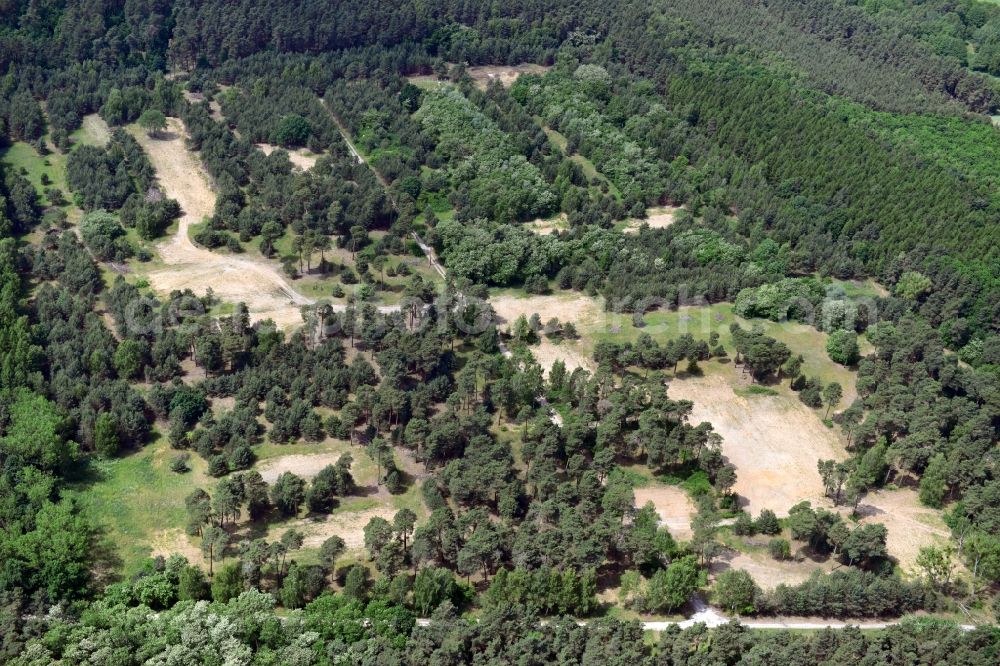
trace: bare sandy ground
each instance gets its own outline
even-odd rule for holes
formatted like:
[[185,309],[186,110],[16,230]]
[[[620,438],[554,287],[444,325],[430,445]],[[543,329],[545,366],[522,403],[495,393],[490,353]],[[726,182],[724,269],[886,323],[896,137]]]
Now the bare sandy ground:
[[336,512],[327,516],[297,519],[269,532],[269,539],[279,539],[284,532],[293,527],[304,534],[303,547],[308,549],[319,548],[326,539],[334,535],[340,536],[345,542],[348,551],[358,551],[364,548],[364,528],[373,517],[381,517],[391,522],[396,512],[392,506],[382,506],[361,511],[350,511]]
[[[583,330],[598,320],[602,314],[599,301],[586,296],[573,293],[556,294],[521,297],[514,294],[502,294],[491,297],[490,302],[501,321],[501,327],[509,327],[521,315],[528,317],[535,313],[539,314],[543,323],[554,317],[561,322],[573,322],[579,330]],[[546,370],[550,369],[556,359],[562,359],[569,371],[578,367],[593,370],[594,364],[581,340],[562,340],[556,343],[548,339],[544,334],[540,334],[540,342],[530,348],[538,363]]]
[[508,293],[491,296],[490,303],[501,320],[500,325],[510,325],[522,314],[528,317],[535,313],[539,314],[543,323],[554,316],[561,322],[573,322],[581,331],[583,326],[597,320],[602,314],[601,305],[598,300],[573,292],[563,292],[558,294],[526,296]]
[[370,484],[374,485],[376,470],[364,452],[346,442],[328,440],[326,444],[321,444],[323,450],[313,453],[284,455],[260,461],[255,467],[267,483],[273,483],[283,472],[290,472],[307,480],[314,478],[322,469],[337,462],[342,455],[349,452],[355,461],[352,467],[352,475],[358,485],[363,486]]
[[654,207],[647,210],[647,217],[644,219],[631,219],[623,230],[623,233],[632,234],[637,234],[644,223],[653,229],[664,228],[674,223],[677,211],[681,210],[681,207],[663,206],[661,207]]
[[329,465],[335,464],[343,453],[318,453],[316,454],[293,454],[265,460],[257,465],[257,469],[268,484],[275,482],[280,475],[286,472],[290,472],[307,480],[311,479],[317,475],[320,470]]
[[538,363],[547,374],[556,360],[562,360],[568,372],[571,372],[577,368],[581,368],[593,372],[596,366],[592,359],[586,352],[583,346],[579,341],[561,340],[556,343],[542,335],[539,343],[530,347],[532,353]]
[[295,291],[275,267],[261,261],[218,254],[195,245],[189,235],[189,228],[212,214],[216,198],[208,176],[195,156],[184,145],[184,129],[179,119],[169,117],[166,138],[151,139],[144,131],[136,129],[132,133],[146,151],[166,194],[180,203],[183,213],[177,233],[172,237],[158,243],[156,248],[164,267],[150,272],[148,278],[155,291],[165,295],[174,290],[189,289],[202,296],[210,286],[217,297],[226,302],[245,302],[254,321],[270,318],[281,327],[288,328],[301,323],[300,307],[314,302]]
[[833,430],[827,429],[810,409],[797,400],[782,395],[745,397],[735,394],[729,380],[720,373],[738,372],[728,367],[708,371],[705,376],[678,379],[671,382],[668,391],[672,398],[694,401],[691,423],[710,422],[723,439],[722,450],[727,459],[736,466],[738,479],[734,489],[754,516],[764,507],[784,517],[792,506],[802,500],[817,500],[823,497],[824,488],[817,470],[817,461],[821,459],[845,459],[846,453]]
[[[473,66],[467,68],[468,75],[474,80],[476,86],[481,89],[485,89],[490,81],[498,79],[505,88],[511,86],[521,74],[545,74],[551,67],[530,63],[524,63],[512,66]],[[409,81],[415,84],[437,82],[438,78],[434,75],[419,75],[407,77]]]
[[203,557],[200,547],[194,544],[193,539],[180,528],[161,530],[153,534],[150,544],[152,550],[150,556],[154,558],[158,556],[168,558],[172,555],[177,554],[185,556],[192,565],[201,566],[207,571],[208,566]]
[[859,503],[859,513],[864,517],[859,521],[863,524],[874,523],[883,523],[888,530],[887,549],[890,555],[897,559],[903,571],[914,576],[920,574],[916,569],[916,559],[921,547],[946,544],[950,537],[950,531],[943,521],[940,511],[921,505],[916,491],[911,489],[883,490],[868,495]]
[[726,549],[722,555],[712,562],[710,569],[711,573],[716,576],[726,570],[731,569],[743,570],[750,573],[756,583],[765,589],[772,589],[781,584],[796,585],[806,581],[816,569],[828,572],[840,565],[832,558],[824,562],[815,562],[808,559],[800,561],[793,560],[783,561],[775,560],[765,552],[749,554]]
[[314,167],[320,156],[309,152],[304,149],[298,149],[292,150],[265,143],[259,143],[255,145],[267,156],[279,148],[285,150],[293,166],[303,171],[308,170]]
[[648,502],[652,502],[660,518],[662,524],[667,527],[674,538],[680,540],[690,540],[693,534],[690,524],[690,516],[696,512],[696,508],[686,493],[682,489],[671,486],[651,486],[634,489],[635,506],[640,509]]
[[88,143],[98,146],[103,146],[107,144],[110,139],[110,130],[106,122],[97,114],[88,114],[83,117],[81,125],[86,137]]
[[567,230],[568,226],[567,218],[565,212],[558,215],[547,219],[538,218],[530,222],[525,225],[529,230],[539,235],[550,235],[559,231]]
[[[905,489],[872,493],[859,504],[860,524],[883,523],[887,529],[887,549],[890,556],[896,559],[903,572],[912,577],[919,577],[923,573],[916,568],[916,560],[921,547],[948,543],[950,533],[943,521],[939,511],[920,505],[916,491]],[[807,559],[776,561],[765,552],[742,553],[728,550],[710,567],[714,575],[729,568],[746,570],[764,588],[771,589],[782,583],[792,585],[805,581],[815,569],[830,571],[844,566],[834,557],[818,562]],[[826,498],[813,502],[814,506],[834,509]],[[849,507],[836,507],[836,511],[848,519]],[[759,546],[766,544],[767,537],[758,536]]]

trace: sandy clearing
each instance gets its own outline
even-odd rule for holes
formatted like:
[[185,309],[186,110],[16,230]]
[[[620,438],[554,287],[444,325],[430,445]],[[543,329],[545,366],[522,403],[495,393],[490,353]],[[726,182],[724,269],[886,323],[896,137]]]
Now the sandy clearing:
[[201,566],[207,570],[207,564],[204,560],[200,547],[196,546],[189,535],[179,528],[174,528],[156,531],[150,540],[151,552],[150,557],[154,558],[160,556],[167,558],[176,553],[187,558],[190,564],[197,566]]
[[211,189],[209,177],[196,157],[184,146],[185,131],[179,118],[169,118],[166,138],[153,139],[137,128],[132,128],[133,135],[147,153],[166,194],[179,202],[183,212],[177,233],[172,237],[158,243],[156,248],[165,268],[151,271],[148,277],[153,288],[162,295],[187,288],[202,296],[210,286],[216,297],[228,302],[246,302],[253,322],[270,318],[280,327],[289,328],[302,323],[300,307],[314,301],[296,292],[274,267],[261,261],[218,254],[195,245],[189,235],[189,228],[213,213],[216,195]]
[[[697,377],[690,377],[671,381],[668,391],[671,398],[691,400],[694,404],[690,421],[695,424],[708,420],[723,438],[722,449],[724,455],[737,469],[737,482],[734,489],[747,509],[756,515],[762,508],[768,508],[785,517],[790,507],[802,500],[820,501],[825,491],[816,467],[819,459],[846,459],[846,453],[836,434],[825,426],[810,409],[800,402],[784,395],[743,397],[734,392],[729,378],[715,373]],[[722,373],[739,373],[730,367],[720,369]]]
[[490,296],[489,302],[500,319],[500,323],[510,325],[522,314],[528,317],[537,312],[544,322],[553,317],[557,318],[562,322],[573,322],[578,329],[597,320],[602,313],[600,301],[575,293],[562,293],[547,295],[521,296],[511,292]]
[[304,534],[303,548],[319,548],[326,539],[334,535],[340,536],[345,542],[348,551],[358,551],[364,548],[364,528],[373,517],[381,517],[391,522],[396,512],[392,506],[381,506],[361,511],[350,511],[336,512],[328,516],[303,518],[286,523],[280,528],[273,529],[269,534],[269,539],[276,540],[288,529],[295,528]]
[[654,229],[664,228],[669,226],[674,223],[678,211],[683,209],[679,207],[667,206],[648,208],[646,218],[642,219],[630,219],[623,230],[623,233],[632,234],[637,234],[644,223]]
[[817,562],[807,559],[800,561],[777,561],[765,553],[748,554],[725,548],[722,555],[713,561],[710,567],[711,573],[715,576],[729,569],[743,570],[749,573],[757,584],[764,589],[773,589],[780,584],[795,585],[805,582],[816,569],[827,573],[841,565],[833,558],[823,562]]
[[680,540],[690,540],[693,535],[690,524],[690,516],[696,512],[696,508],[686,493],[682,489],[671,486],[651,486],[634,489],[635,506],[640,509],[648,502],[652,502],[663,525],[667,527],[674,538]]
[[276,150],[280,149],[285,151],[288,155],[290,161],[294,166],[303,171],[308,170],[314,167],[320,156],[312,153],[304,149],[297,149],[291,150],[283,147],[265,143],[259,143],[255,145],[266,155],[269,155]]
[[[551,67],[530,63],[523,63],[518,65],[508,66],[475,66],[467,67],[467,72],[478,88],[485,89],[490,81],[498,78],[504,87],[510,87],[521,74],[543,74],[551,69]],[[406,78],[415,85],[440,82],[436,75],[417,75]]]
[[[217,122],[225,123],[225,119],[222,113],[220,104],[216,99],[212,99],[208,103],[209,114],[211,118]],[[205,102],[205,96],[201,93],[193,93],[187,90],[183,90],[182,93],[187,102],[193,104],[200,104]],[[228,88],[228,86],[220,86],[223,90]]]
[[550,235],[560,231],[568,230],[568,223],[566,213],[560,213],[559,215],[546,219],[538,218],[525,224],[526,228],[539,235]]
[[542,334],[539,343],[531,346],[530,350],[538,363],[547,373],[556,360],[562,360],[568,372],[571,372],[577,368],[582,368],[592,372],[597,368],[592,359],[584,350],[580,341],[564,340],[553,342]]
[[[859,503],[858,512],[862,515],[861,524],[882,523],[888,528],[887,549],[890,555],[898,560],[900,567],[909,575],[920,575],[916,568],[916,559],[921,547],[946,544],[950,538],[950,531],[943,521],[940,511],[921,505],[916,491],[911,489],[881,490],[868,495]],[[846,514],[848,510],[841,507],[842,513]]]
[[310,454],[291,454],[268,459],[259,463],[256,468],[267,483],[272,483],[283,473],[290,472],[307,480],[312,479],[326,466],[335,464],[340,457],[347,451]]
[[[583,295],[565,293],[522,297],[510,293],[491,296],[490,302],[502,325],[510,326],[521,315],[528,317],[535,313],[539,314],[543,323],[554,317],[561,322],[573,322],[579,330],[584,330],[594,324],[602,314],[599,301]],[[594,365],[581,340],[561,340],[558,344],[548,339],[544,334],[540,334],[540,342],[529,347],[538,362],[546,370],[550,369],[555,360],[562,359],[569,371],[579,367],[593,371]]]
[[110,139],[110,130],[106,122],[97,114],[88,114],[83,117],[81,126],[84,131],[86,143],[97,146],[103,146],[107,144]]

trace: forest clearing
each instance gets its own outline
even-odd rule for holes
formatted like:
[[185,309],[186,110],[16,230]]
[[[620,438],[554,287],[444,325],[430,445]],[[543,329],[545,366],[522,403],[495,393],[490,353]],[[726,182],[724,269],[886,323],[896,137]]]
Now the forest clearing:
[[278,149],[284,150],[287,154],[289,159],[295,167],[301,170],[308,170],[314,167],[320,156],[312,153],[305,149],[300,148],[296,149],[289,149],[271,144],[263,143],[255,144],[265,155],[269,155],[273,152]]
[[[505,87],[509,87],[523,74],[541,74],[549,70],[549,67],[532,63],[523,63],[518,65],[506,66],[476,65],[465,67],[466,72],[478,88],[485,89],[491,81],[498,81]],[[410,82],[418,86],[432,86],[443,81],[438,75],[429,74],[425,75],[414,75],[407,77]]]
[[672,398],[691,400],[694,406],[691,416],[692,422],[708,421],[722,437],[722,450],[727,459],[737,467],[737,480],[734,490],[745,504],[744,508],[756,515],[762,508],[770,509],[780,516],[786,515],[789,508],[803,500],[815,501],[823,497],[824,487],[817,469],[817,462],[822,459],[846,459],[844,447],[835,431],[825,426],[812,410],[797,400],[783,395],[738,394],[734,388],[750,386],[749,378],[739,378],[740,371],[729,364],[710,363],[703,365],[705,375],[679,378],[670,382],[668,392]]

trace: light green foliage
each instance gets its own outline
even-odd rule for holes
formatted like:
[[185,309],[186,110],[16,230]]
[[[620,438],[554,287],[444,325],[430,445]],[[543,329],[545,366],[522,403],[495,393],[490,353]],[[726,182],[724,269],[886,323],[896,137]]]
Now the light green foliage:
[[94,429],[94,447],[97,452],[106,457],[112,457],[118,453],[120,443],[117,431],[117,424],[112,414],[103,411],[96,419]]
[[751,614],[755,612],[755,598],[761,592],[749,573],[743,570],[729,569],[720,574],[716,580],[715,591],[718,603],[725,609],[732,613],[745,614]]
[[475,282],[504,286],[515,282],[525,275],[548,275],[560,261],[565,251],[563,243],[551,236],[537,237],[525,228],[493,224],[483,220],[477,219],[467,226],[453,220],[445,220],[439,223],[435,230],[441,240],[443,257],[450,274],[467,278]]
[[754,288],[744,289],[738,294],[734,306],[734,312],[743,317],[760,317],[775,321],[812,319],[816,314],[816,307],[825,294],[824,286],[817,280],[810,278],[787,278],[775,283],[770,283]]
[[455,88],[443,87],[426,93],[416,117],[430,133],[438,138],[437,152],[451,160],[450,175],[455,186],[468,187],[470,197],[477,208],[498,221],[507,222],[547,216],[553,212],[557,204],[556,196],[549,188],[538,169],[516,150],[507,134],[502,131]]
[[140,126],[152,135],[154,135],[166,128],[166,118],[160,109],[146,109],[138,119],[137,122]]
[[931,507],[940,508],[948,491],[947,476],[947,462],[942,454],[936,454],[930,461],[921,478],[919,493],[921,502]]
[[[673,245],[683,251],[692,253],[701,264],[726,264],[732,266],[738,265],[744,257],[745,251],[742,247],[725,239],[718,233],[710,230],[698,229],[683,232],[673,241]],[[746,316],[764,316],[762,315],[742,315]]]
[[10,422],[3,437],[0,437],[0,450],[4,457],[10,457],[46,470],[57,470],[64,467],[77,457],[77,445],[66,439],[65,434],[67,426],[56,405],[43,397],[26,390],[22,389],[15,392],[9,414]]
[[698,586],[700,577],[695,556],[686,556],[671,563],[669,567],[657,571],[649,581],[646,594],[646,604],[652,610],[659,612],[669,612],[677,609],[684,605]]
[[131,248],[125,236],[126,232],[119,222],[116,216],[103,210],[97,210],[85,215],[80,226],[81,233],[84,241],[94,254],[102,260],[122,260],[131,254]]
[[931,279],[916,271],[909,271],[900,276],[895,286],[894,290],[895,294],[905,299],[916,300],[928,293],[932,285]]
[[662,171],[651,150],[642,146],[643,136],[650,122],[665,112],[661,105],[651,105],[645,114],[632,114],[624,128],[610,121],[605,112],[610,81],[606,74],[591,66],[580,66],[572,79],[561,72],[553,71],[542,77],[522,75],[512,88],[510,94],[534,114],[542,117],[546,125],[554,128],[564,135],[574,137],[578,151],[588,158],[620,191],[627,208],[637,203],[641,206],[662,188]]

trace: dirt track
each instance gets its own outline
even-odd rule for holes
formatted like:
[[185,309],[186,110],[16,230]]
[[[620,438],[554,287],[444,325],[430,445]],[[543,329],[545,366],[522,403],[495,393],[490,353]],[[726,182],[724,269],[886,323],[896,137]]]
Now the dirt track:
[[177,234],[157,244],[156,249],[165,267],[149,272],[148,278],[155,290],[164,295],[175,289],[191,288],[196,294],[203,295],[210,286],[216,297],[228,302],[245,302],[254,321],[270,318],[281,327],[287,328],[301,323],[300,307],[314,302],[295,291],[275,267],[261,261],[219,254],[195,245],[189,234],[190,227],[213,213],[216,195],[211,188],[209,178],[196,158],[184,145],[185,132],[180,119],[170,118],[164,138],[153,139],[140,130],[134,130],[133,135],[147,152],[166,195],[177,200],[183,208]]

